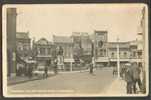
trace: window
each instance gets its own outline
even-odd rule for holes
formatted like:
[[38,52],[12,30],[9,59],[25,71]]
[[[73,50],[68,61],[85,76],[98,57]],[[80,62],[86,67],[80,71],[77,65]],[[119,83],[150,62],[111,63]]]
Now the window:
[[50,48],[46,49],[48,50],[48,55],[52,54],[51,53],[51,49]]
[[114,58],[114,52],[112,52],[111,55],[112,58]]
[[17,48],[18,51],[22,51],[23,50],[23,46],[22,43],[18,43]]
[[101,48],[100,53],[101,58],[103,55],[103,50]]
[[133,52],[133,56],[135,59],[136,55],[136,52]]
[[124,57],[127,57],[127,52],[124,52]]
[[104,56],[106,56],[106,50],[104,48]]
[[40,48],[40,53],[41,55],[45,55],[45,48]]

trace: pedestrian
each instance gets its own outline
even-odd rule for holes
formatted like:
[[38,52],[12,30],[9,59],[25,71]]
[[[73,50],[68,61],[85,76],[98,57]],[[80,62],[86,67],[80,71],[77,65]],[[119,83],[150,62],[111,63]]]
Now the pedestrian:
[[89,64],[90,68],[90,74],[93,74],[93,64],[91,63]]
[[45,72],[45,78],[49,77],[48,76],[48,68],[50,65],[50,60],[47,60],[46,63],[44,70]]
[[45,66],[44,71],[44,75],[46,79],[48,76],[48,66]]
[[125,65],[123,65],[121,69],[120,75],[123,80],[125,73],[126,69]]
[[142,88],[142,83],[140,77],[141,70],[140,67],[138,67],[136,62],[134,62],[133,64],[132,62],[133,74],[133,92],[136,93],[137,91],[136,84],[138,83],[139,88],[140,92]]
[[117,73],[117,67],[115,66],[113,66],[113,75],[114,77]]
[[57,63],[57,59],[55,59],[53,63],[54,69],[54,73],[57,74],[58,72]]
[[128,63],[126,65],[125,78],[125,80],[127,84],[126,85],[127,94],[132,94],[132,90],[133,82],[132,70],[131,65],[132,64]]
[[32,73],[33,69],[31,65],[29,63],[28,65],[28,77],[31,78],[32,77]]

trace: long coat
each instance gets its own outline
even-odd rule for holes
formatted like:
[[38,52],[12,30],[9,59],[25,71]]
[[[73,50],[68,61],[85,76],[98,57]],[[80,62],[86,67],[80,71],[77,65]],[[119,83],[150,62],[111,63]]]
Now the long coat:
[[125,72],[125,81],[128,82],[133,82],[133,71],[131,67],[130,69],[131,66],[127,68]]

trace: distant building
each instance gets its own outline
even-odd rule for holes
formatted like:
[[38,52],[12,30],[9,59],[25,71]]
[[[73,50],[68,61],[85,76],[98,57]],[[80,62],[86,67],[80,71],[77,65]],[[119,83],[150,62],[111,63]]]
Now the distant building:
[[130,46],[129,42],[108,42],[108,53],[109,61],[111,66],[118,66],[116,65],[117,63],[117,45],[119,45],[119,51],[120,63],[121,65],[126,63],[130,61]]
[[17,32],[16,35],[16,47],[18,56],[20,56],[22,58],[26,58],[31,56],[31,39],[29,37],[29,33],[27,32],[28,33],[24,32]]
[[81,33],[79,32],[73,32],[71,37],[73,41],[73,45],[78,45],[81,49]]
[[81,33],[81,47],[83,51],[83,55],[91,55],[92,51],[92,42],[90,38],[88,33]]
[[53,41],[55,46],[57,47],[61,46],[59,47],[63,48],[63,59],[64,63],[66,66],[65,70],[70,70],[70,67],[72,67],[72,63],[74,62],[73,57],[73,42],[71,41],[73,41],[71,37],[63,36],[57,36],[53,35]]
[[51,63],[52,58],[53,60],[53,56],[55,49],[54,51],[55,47],[52,43],[53,42],[50,42],[44,38],[41,38],[41,39],[37,41],[33,44],[34,48],[35,51],[33,52],[37,52],[35,58],[37,62],[38,66],[45,66],[46,65],[46,61],[47,62]]
[[100,30],[95,30],[94,33],[94,43],[95,57],[96,61],[95,59],[96,64],[98,64],[102,66],[107,66],[109,60],[108,55],[108,45],[107,47],[108,41],[108,35],[107,37],[108,33],[109,32]]
[[94,44],[94,53],[93,51],[95,58],[95,62],[96,66],[117,66],[117,45],[119,45],[119,49],[120,63],[121,66],[126,63],[129,62],[140,62],[141,54],[141,50],[138,50],[138,42],[137,40],[124,42],[108,42],[107,31],[94,31],[94,35],[92,39]]
[[82,55],[81,53],[82,57],[82,58],[85,62],[90,63],[92,60],[92,42],[90,38],[88,33],[83,33],[82,31],[81,36],[81,41]]
[[73,32],[71,37],[73,41],[73,56],[74,60],[76,63],[80,62],[80,58],[82,54],[81,40],[81,36],[80,32]]
[[7,8],[7,17],[6,22],[7,20],[6,24],[7,22],[6,26],[7,24],[6,28],[7,32],[7,70],[8,76],[11,76],[11,74],[16,73],[16,19],[17,13],[16,8]]
[[61,46],[63,49],[63,54],[64,58],[72,58],[72,45],[73,47],[72,42],[72,38],[71,37],[63,36],[57,36],[53,35],[53,41],[56,46]]

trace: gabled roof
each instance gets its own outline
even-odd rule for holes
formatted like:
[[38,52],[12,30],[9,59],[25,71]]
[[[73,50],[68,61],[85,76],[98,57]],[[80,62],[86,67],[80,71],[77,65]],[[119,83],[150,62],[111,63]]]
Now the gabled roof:
[[54,43],[72,43],[72,38],[67,36],[57,36],[53,35],[53,39]]
[[17,32],[16,34],[16,38],[19,39],[31,39],[29,37],[29,33],[27,32]]

